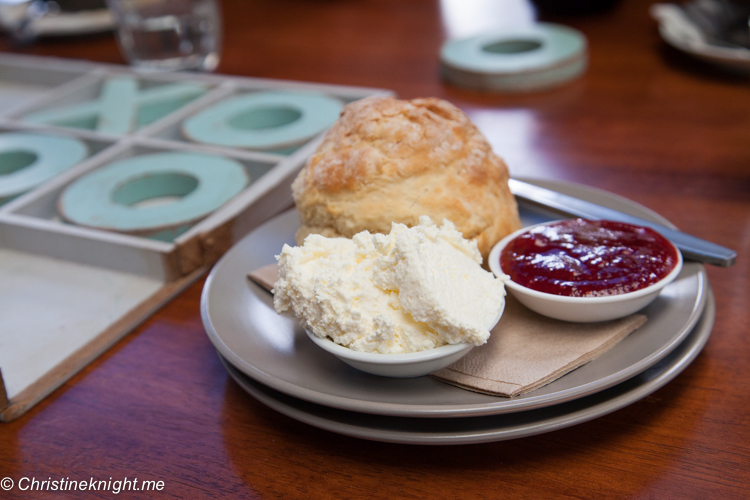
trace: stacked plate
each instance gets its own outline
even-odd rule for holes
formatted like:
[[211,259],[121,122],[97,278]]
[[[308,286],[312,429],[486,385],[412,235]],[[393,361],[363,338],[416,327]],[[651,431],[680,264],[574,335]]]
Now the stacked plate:
[[[229,374],[243,389],[268,406],[288,416],[314,426],[350,436],[381,441],[420,444],[458,444],[497,441],[543,433],[581,423],[609,413],[641,399],[669,382],[694,360],[709,338],[716,310],[703,265],[688,262],[678,278],[664,290],[658,299],[643,311],[650,318],[646,324],[600,357],[550,384],[527,394],[509,400],[464,390],[425,376],[413,379],[390,379],[359,372],[313,344],[294,319],[276,314],[271,294],[246,279],[247,272],[272,263],[284,244],[293,244],[298,221],[295,210],[274,218],[244,238],[217,263],[206,282],[201,303],[202,318],[209,337]],[[528,181],[558,191],[665,224],[667,220],[629,200],[583,186],[553,182]],[[522,222],[526,225],[553,219],[547,215],[521,207]]]

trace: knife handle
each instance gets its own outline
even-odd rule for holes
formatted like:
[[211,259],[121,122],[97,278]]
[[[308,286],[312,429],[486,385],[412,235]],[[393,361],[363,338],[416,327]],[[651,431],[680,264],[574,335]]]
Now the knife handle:
[[674,243],[686,260],[692,260],[722,267],[731,267],[736,261],[737,253],[733,250],[648,220],[621,212],[617,210],[544,188],[516,179],[509,179],[509,187],[519,202],[525,202],[535,206],[545,208],[564,215],[592,219],[603,219],[624,222],[652,228]]

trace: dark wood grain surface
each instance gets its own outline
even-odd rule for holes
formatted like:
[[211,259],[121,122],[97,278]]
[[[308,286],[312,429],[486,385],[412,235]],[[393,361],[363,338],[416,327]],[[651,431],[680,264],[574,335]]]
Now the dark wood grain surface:
[[[590,65],[583,78],[553,91],[521,95],[485,94],[448,87],[439,78],[438,50],[451,28],[438,1],[396,0],[224,1],[225,45],[219,73],[389,88],[405,98],[438,95],[467,110],[515,175],[574,181],[609,190],[651,207],[693,234],[736,249],[740,255],[734,268],[708,270],[717,303],[717,317],[709,343],[695,361],[673,382],[637,403],[588,423],[531,438],[477,445],[428,447],[379,443],[341,436],[289,419],[255,401],[227,376],[204,332],[198,308],[202,282],[195,284],[86,369],[21,418],[0,426],[0,476],[14,478],[164,480],[164,490],[147,497],[224,498],[462,498],[466,497],[577,498],[747,498],[750,494],[750,311],[750,78],[722,72],[668,48],[660,39],[646,1],[624,0],[611,10],[597,15],[545,18],[581,29],[590,42]],[[0,38],[0,51],[123,63],[111,35],[41,40],[23,48]],[[58,497],[50,491],[23,495],[16,489],[9,494],[37,498]],[[111,493],[91,492],[74,497],[111,497]]]

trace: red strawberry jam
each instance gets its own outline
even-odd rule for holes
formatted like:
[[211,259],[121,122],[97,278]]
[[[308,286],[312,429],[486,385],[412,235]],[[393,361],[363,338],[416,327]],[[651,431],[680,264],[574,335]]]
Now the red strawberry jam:
[[501,268],[515,283],[534,290],[563,296],[584,297],[604,296],[627,293],[648,287],[666,277],[675,267],[678,261],[677,250],[668,240],[652,229],[615,221],[574,219],[537,226],[513,239],[503,250],[500,257]]

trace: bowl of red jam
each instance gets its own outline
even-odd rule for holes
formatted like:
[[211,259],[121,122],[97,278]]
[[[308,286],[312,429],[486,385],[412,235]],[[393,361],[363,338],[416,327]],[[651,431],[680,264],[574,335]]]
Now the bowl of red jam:
[[606,321],[626,316],[646,307],[658,296],[662,289],[676,278],[682,267],[682,257],[678,249],[668,240],[652,229],[621,222],[602,220],[574,219],[544,223],[522,229],[509,235],[496,244],[488,257],[490,269],[497,275],[504,274],[510,277],[505,286],[522,303],[531,309],[546,316],[567,321],[580,322]]

